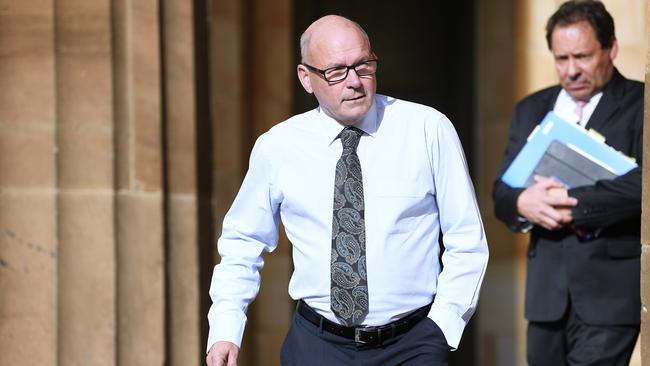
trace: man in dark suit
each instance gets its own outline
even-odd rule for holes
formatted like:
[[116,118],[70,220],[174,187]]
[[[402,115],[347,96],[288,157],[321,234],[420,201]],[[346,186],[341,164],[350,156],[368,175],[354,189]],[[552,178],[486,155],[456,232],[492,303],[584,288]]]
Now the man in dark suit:
[[[611,180],[602,180],[588,186],[570,188],[549,177],[536,177],[536,183],[528,188],[512,188],[497,178],[493,190],[496,216],[514,231],[531,233],[528,257],[525,315],[529,322],[528,328],[527,357],[530,365],[628,365],[638,334],[640,319],[640,250],[641,168],[637,167],[628,173]],[[605,137],[607,144],[642,163],[643,84],[623,77],[613,65],[618,49],[612,18],[601,2],[575,0],[564,3],[549,19],[546,29],[547,44],[554,58],[561,84],[534,93],[517,104],[511,124],[508,144],[498,171],[500,177],[524,145],[527,137],[548,112],[574,113],[583,127],[596,130]]]

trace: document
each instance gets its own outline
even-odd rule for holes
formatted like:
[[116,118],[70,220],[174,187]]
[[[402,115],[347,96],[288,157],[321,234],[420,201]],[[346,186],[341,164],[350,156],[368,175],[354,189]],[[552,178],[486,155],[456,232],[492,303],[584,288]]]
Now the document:
[[544,119],[529,136],[525,145],[502,176],[502,181],[514,188],[527,187],[534,184],[533,175],[540,175],[554,178],[562,182],[569,188],[590,185],[601,179],[611,179],[624,174],[638,166],[633,158],[628,157],[605,143],[604,138],[593,131],[588,131],[575,123],[570,122],[553,112],[549,112]]

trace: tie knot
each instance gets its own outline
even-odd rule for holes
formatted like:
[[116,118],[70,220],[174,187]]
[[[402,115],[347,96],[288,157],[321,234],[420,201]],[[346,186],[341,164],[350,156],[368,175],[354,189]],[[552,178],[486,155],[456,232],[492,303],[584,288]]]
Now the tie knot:
[[[362,131],[357,128],[353,127],[347,127],[341,132],[340,137],[343,147],[345,153],[350,153],[353,151],[355,151],[358,145]],[[353,150],[351,151],[345,151],[346,150]]]

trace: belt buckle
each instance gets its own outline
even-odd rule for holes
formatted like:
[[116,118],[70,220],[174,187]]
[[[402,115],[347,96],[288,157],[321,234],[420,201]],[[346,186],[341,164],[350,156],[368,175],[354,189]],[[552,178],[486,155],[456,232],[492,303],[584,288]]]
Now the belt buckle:
[[356,328],[355,329],[355,343],[360,344],[367,344],[368,342],[361,339],[361,332],[365,330],[365,328],[363,327],[358,327]]

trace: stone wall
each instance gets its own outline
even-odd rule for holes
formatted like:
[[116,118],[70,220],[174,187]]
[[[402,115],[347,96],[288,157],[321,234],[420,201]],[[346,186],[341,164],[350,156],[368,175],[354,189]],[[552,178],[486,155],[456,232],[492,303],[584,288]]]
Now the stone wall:
[[101,1],[64,0],[60,1],[0,1],[0,78],[3,86],[0,92],[0,254],[0,349],[3,365],[39,364],[44,365],[196,365],[202,363],[204,342],[200,327],[198,267],[196,161],[195,133],[198,117],[194,110],[196,82],[193,34],[195,21],[192,2],[143,0]]
[[[642,247],[641,270],[642,270],[641,281],[642,319],[640,340],[642,364],[645,366],[650,365],[650,147],[650,91],[647,86],[650,82],[650,44],[646,42],[645,73],[645,79],[646,87],[645,91],[644,118],[644,129],[643,144],[644,148],[643,165],[643,181],[642,220],[641,237]],[[646,8],[646,23],[650,18],[650,3]],[[646,40],[650,40],[650,27],[646,27],[645,32]]]

